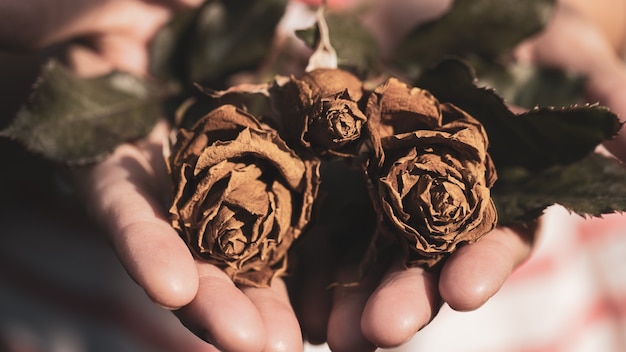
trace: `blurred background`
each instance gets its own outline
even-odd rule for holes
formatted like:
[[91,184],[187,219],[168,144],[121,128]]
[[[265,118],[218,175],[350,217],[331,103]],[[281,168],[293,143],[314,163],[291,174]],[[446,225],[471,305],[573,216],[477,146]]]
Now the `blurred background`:
[[[27,153],[14,143],[0,138],[0,352],[62,352],[107,351],[159,352],[194,351],[196,339],[172,313],[153,304],[125,272],[105,238],[93,224],[55,166]],[[404,346],[390,351],[563,352],[626,351],[626,215],[614,214],[601,218],[585,219],[554,206],[547,210],[534,254],[509,279],[501,291],[481,308],[472,312],[456,312],[444,306],[435,320]],[[0,55],[0,128],[8,123],[28,94],[37,74],[43,54]],[[306,345],[305,352],[328,351],[327,347]]]

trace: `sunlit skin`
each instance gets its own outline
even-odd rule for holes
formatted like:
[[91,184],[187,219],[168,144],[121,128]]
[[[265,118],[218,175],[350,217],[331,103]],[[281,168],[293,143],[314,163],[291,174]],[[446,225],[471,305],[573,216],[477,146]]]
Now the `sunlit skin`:
[[[221,270],[211,265],[194,261],[187,248],[167,220],[160,202],[160,191],[168,189],[166,170],[161,157],[161,143],[170,128],[164,123],[160,123],[144,141],[120,146],[108,159],[92,167],[77,170],[77,183],[94,215],[106,229],[120,260],[130,275],[157,304],[174,310],[186,327],[216,347],[197,340],[197,351],[296,351],[302,348],[301,328],[312,341],[327,341],[334,351],[373,351],[375,346],[390,347],[404,343],[432,319],[443,302],[460,311],[476,310],[498,291],[512,271],[531,254],[533,234],[523,234],[508,228],[497,228],[474,244],[462,247],[450,257],[438,274],[418,268],[405,269],[398,259],[366,277],[362,285],[327,289],[328,281],[348,281],[358,276],[356,265],[338,268],[318,265],[302,283],[301,296],[293,297],[293,309],[283,280],[274,280],[271,288],[261,289],[235,286]],[[0,0],[0,49],[14,51],[37,50],[57,42],[81,38],[67,49],[70,66],[81,75],[98,75],[115,68],[143,75],[147,73],[147,44],[158,28],[168,20],[176,8],[199,5],[200,0],[141,1],[137,0],[42,0],[24,1]],[[621,116],[626,116],[626,70],[618,54],[624,48],[625,2],[616,0],[565,0],[545,33],[521,46],[517,53],[520,59],[576,70],[589,76],[587,89],[590,101],[606,104]],[[617,139],[610,147],[619,156],[626,156],[620,152],[624,139]],[[425,7],[437,8],[440,0],[423,1]],[[382,38],[391,31],[378,30],[377,35]],[[296,318],[294,308],[300,312],[300,322]]]

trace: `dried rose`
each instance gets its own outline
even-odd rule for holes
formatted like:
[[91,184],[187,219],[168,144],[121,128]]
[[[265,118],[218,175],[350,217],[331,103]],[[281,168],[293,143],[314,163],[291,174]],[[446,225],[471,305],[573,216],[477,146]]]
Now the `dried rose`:
[[253,116],[231,105],[224,105],[212,111],[197,122],[190,131],[181,129],[168,159],[168,164],[175,186],[174,200],[169,211],[174,225],[196,257],[222,268],[236,283],[255,286],[268,286],[272,278],[283,273],[287,262],[286,254],[292,243],[300,234],[309,220],[319,181],[318,162],[301,160],[283,141],[276,132],[263,125]]
[[441,110],[437,99],[428,91],[415,87],[409,87],[404,83],[395,78],[391,78],[374,90],[368,99],[366,110],[367,115],[375,119],[370,124],[376,124],[376,133],[381,137],[410,132],[425,129],[432,129],[441,125]]
[[380,212],[383,231],[404,244],[408,252],[407,265],[432,267],[462,244],[474,242],[494,228],[497,220],[496,209],[490,197],[490,188],[496,180],[495,168],[487,152],[488,140],[485,130],[478,121],[452,104],[441,104],[429,93],[418,88],[412,88],[392,78],[374,91],[369,100],[367,110],[373,132],[379,138],[375,143],[379,149],[376,160],[371,162],[367,171],[371,181],[372,197]]
[[307,73],[299,79],[293,77],[274,91],[274,103],[281,116],[288,138],[320,155],[328,154],[340,156],[350,156],[355,154],[356,144],[361,135],[361,130],[367,119],[358,106],[358,101],[363,97],[362,83],[357,77],[345,71],[337,69],[318,69]]

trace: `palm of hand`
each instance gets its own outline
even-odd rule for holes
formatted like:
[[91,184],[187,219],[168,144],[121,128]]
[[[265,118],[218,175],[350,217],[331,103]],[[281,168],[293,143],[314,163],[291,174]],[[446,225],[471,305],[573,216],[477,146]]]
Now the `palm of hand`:
[[[270,289],[238,287],[217,267],[194,260],[185,245],[167,221],[161,201],[163,190],[168,190],[165,167],[162,161],[160,145],[168,129],[162,124],[142,143],[120,146],[109,159],[93,167],[76,172],[77,180],[94,212],[107,229],[119,257],[129,273],[154,301],[163,306],[173,309],[185,325],[199,336],[223,350],[300,350],[302,343],[299,325],[292,310],[283,280],[276,280]],[[430,273],[418,268],[405,269],[398,260],[383,264],[356,287],[336,287],[331,292],[326,285],[334,281],[348,281],[356,275],[356,267],[336,268],[332,266],[311,271],[306,277],[297,278],[298,287],[308,287],[293,298],[305,333],[314,341],[327,340],[335,351],[372,350],[377,346],[390,347],[402,344],[431,320],[443,300],[459,311],[477,308],[496,292],[516,265],[529,255],[530,239],[512,230],[498,228],[474,245],[463,248],[453,255],[440,273]],[[79,36],[86,40],[68,47],[68,59],[75,70],[84,75],[96,75],[116,68],[143,75],[147,74],[147,47],[150,39],[171,14],[172,7],[163,6],[168,2],[120,1],[98,2],[98,6],[78,23],[74,23],[53,38]],[[143,21],[135,21],[139,13]]]
[[275,280],[271,288],[265,289],[238,287],[217,267],[199,261],[195,261],[184,243],[166,219],[162,200],[170,188],[161,151],[161,143],[168,132],[167,126],[161,122],[147,139],[136,144],[122,145],[106,160],[96,166],[75,170],[75,180],[96,218],[105,227],[118,256],[130,275],[146,292],[159,305],[175,310],[182,323],[199,336],[222,350],[230,351],[280,350],[300,350],[302,342],[298,323],[292,310],[282,280]]

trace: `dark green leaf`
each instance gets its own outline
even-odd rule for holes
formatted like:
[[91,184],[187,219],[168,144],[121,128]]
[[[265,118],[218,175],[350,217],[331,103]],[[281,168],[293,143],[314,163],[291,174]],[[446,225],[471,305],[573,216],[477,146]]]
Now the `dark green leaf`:
[[470,55],[476,55],[485,59],[491,60],[500,55],[508,52],[523,39],[541,30],[550,16],[555,0],[458,0],[453,2],[452,8],[442,17],[423,24],[414,29],[397,48],[395,54],[396,61],[403,63],[428,65],[447,55],[455,55],[463,57]]
[[[362,23],[356,13],[348,12],[335,13],[331,12],[327,12],[325,17],[329,29],[330,37],[330,41],[337,54],[338,62],[338,66],[362,76],[377,71],[379,65],[380,49],[375,39]],[[319,40],[319,32],[316,24],[310,28],[295,32],[309,47],[314,48]]]
[[44,68],[41,76],[28,103],[22,107],[12,124],[0,133],[24,144],[27,148],[52,160],[73,164],[89,163],[103,157],[109,153],[118,145],[126,141],[144,136],[151,130],[160,115],[160,102],[166,93],[161,89],[129,74],[116,72],[100,77],[89,79],[80,78],[55,61],[50,61]]
[[485,65],[477,61],[470,62],[477,72],[477,77],[480,84],[494,89],[505,101],[517,106],[529,109],[538,106],[569,106],[580,102],[583,96],[585,80],[583,76],[557,69],[512,63],[501,65],[491,64]]
[[618,211],[626,211],[626,169],[624,165],[615,160],[595,154],[591,154],[578,162],[564,166],[560,165],[532,174],[522,170],[504,170],[500,173],[500,177],[492,191],[492,196],[498,210],[499,222],[503,224],[529,220],[538,215],[547,207],[553,204],[560,204],[572,211],[583,216],[598,216]]
[[284,13],[287,0],[226,0],[219,2],[209,2],[202,10],[197,21],[194,35],[191,39],[191,52],[189,53],[190,79],[195,82],[212,82],[220,78],[238,71],[251,69],[259,66],[265,59],[272,47],[272,43],[277,25]]
[[162,28],[153,41],[151,47],[151,68],[156,77],[165,77],[184,84],[184,87],[191,88],[191,83],[202,83],[217,88],[222,88],[223,80],[231,74],[259,67],[266,59],[271,49],[276,28],[285,11],[287,0],[225,0],[221,1],[208,1],[198,9],[180,12],[168,25]]
[[189,72],[188,57],[190,50],[191,38],[194,36],[195,24],[201,11],[198,9],[180,10],[172,19],[169,23],[161,28],[150,43],[150,71],[152,75],[161,79],[165,79],[182,84],[189,83]]
[[490,89],[477,87],[474,75],[468,66],[457,60],[445,60],[432,69],[425,72],[414,85],[431,91],[441,102],[451,102],[475,117],[484,125],[490,140],[490,153],[497,167],[518,166],[533,170],[545,168],[555,164],[564,164],[576,161],[593,151],[597,145],[617,134],[621,126],[617,116],[607,108],[600,106],[586,106],[555,109],[551,108],[538,108],[517,116],[505,105],[503,99]]

